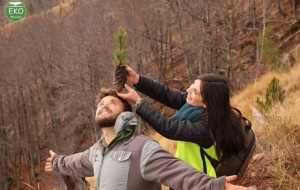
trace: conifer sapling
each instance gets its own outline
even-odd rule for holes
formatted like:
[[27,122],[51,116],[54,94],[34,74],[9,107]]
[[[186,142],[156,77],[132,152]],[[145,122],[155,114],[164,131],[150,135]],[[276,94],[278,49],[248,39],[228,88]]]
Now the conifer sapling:
[[125,86],[125,84],[127,80],[127,73],[126,69],[128,52],[127,53],[126,47],[127,33],[124,28],[120,27],[114,36],[115,40],[114,60],[112,62],[115,67],[114,78],[114,82],[113,82],[115,90],[118,92],[120,92]]

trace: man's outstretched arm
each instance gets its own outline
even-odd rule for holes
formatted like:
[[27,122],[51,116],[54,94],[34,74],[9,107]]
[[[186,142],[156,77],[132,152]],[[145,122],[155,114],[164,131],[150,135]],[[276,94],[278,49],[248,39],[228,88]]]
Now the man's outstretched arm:
[[206,174],[199,171],[179,159],[174,157],[169,153],[162,149],[159,144],[154,141],[148,141],[144,146],[142,152],[140,169],[143,177],[147,180],[151,181],[155,181],[159,183],[164,184],[174,189],[183,190],[189,189],[190,190],[248,190],[248,187],[238,186],[230,183],[235,180],[236,176],[223,177],[217,178],[210,177]]
[[89,150],[87,150],[83,152],[67,156],[59,155],[58,155],[50,149],[49,154],[50,152],[50,156],[46,161],[45,166],[45,170],[46,172],[55,171],[61,174],[70,176],[75,177],[82,177],[93,176],[93,168],[92,163],[88,160],[89,154]]

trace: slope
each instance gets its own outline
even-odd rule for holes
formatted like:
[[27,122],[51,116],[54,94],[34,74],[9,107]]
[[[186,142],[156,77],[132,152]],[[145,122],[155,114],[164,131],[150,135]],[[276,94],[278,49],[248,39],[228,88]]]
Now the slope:
[[[242,111],[252,121],[254,130],[257,136],[257,149],[255,154],[246,174],[243,184],[248,185],[255,185],[259,189],[265,189],[269,188],[274,189],[300,189],[299,185],[300,177],[299,173],[300,167],[300,120],[299,116],[300,110],[300,65],[298,65],[283,73],[270,72],[263,76],[257,79],[254,83],[249,85],[233,97],[232,103]],[[285,98],[283,103],[277,103],[272,106],[269,112],[263,112],[256,102],[257,96],[264,100],[264,95],[269,83],[275,77],[280,80],[279,84],[285,91]]]

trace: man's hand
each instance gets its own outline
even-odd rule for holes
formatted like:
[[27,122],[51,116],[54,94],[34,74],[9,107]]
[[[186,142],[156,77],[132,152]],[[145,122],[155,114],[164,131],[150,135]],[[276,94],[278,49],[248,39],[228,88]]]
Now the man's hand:
[[127,91],[127,93],[121,93],[117,92],[118,96],[132,103],[135,103],[141,99],[141,98],[135,90],[130,87],[126,84],[125,83],[125,88]]
[[231,176],[226,177],[226,185],[225,189],[228,190],[248,190],[248,189],[247,187],[235,185],[231,184],[231,181],[232,183],[235,179],[236,181],[237,176],[235,175]]
[[48,158],[47,159],[45,165],[45,171],[48,172],[53,171],[52,162],[52,160],[55,154],[56,156],[56,153],[51,150],[49,152],[51,156]]

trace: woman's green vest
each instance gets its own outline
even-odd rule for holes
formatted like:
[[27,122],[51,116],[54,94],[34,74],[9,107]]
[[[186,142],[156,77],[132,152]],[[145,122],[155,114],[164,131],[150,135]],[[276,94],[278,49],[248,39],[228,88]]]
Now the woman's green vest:
[[[179,158],[195,168],[202,172],[204,172],[203,161],[201,157],[200,150],[200,146],[197,144],[189,142],[179,141],[177,143],[176,157]],[[205,156],[205,161],[206,165],[207,173],[209,176],[216,177],[216,173],[215,170],[208,159]],[[213,158],[217,159],[215,148],[215,146],[214,145],[207,149],[204,149],[206,153],[212,157]]]
[[[202,159],[200,151],[200,146],[197,144],[189,142],[182,141],[178,141],[177,144],[176,157],[184,161],[195,168],[202,172],[204,172],[203,160]],[[178,112],[169,119],[174,120],[189,120],[193,122],[196,120],[199,115],[204,114],[205,114],[205,108],[201,107],[192,106],[187,103],[186,104],[182,106]],[[204,156],[205,160],[207,173],[209,176],[216,177],[216,173],[215,170],[208,159]],[[204,149],[207,154],[209,155],[213,158],[217,159],[216,151],[214,145],[207,149]]]

